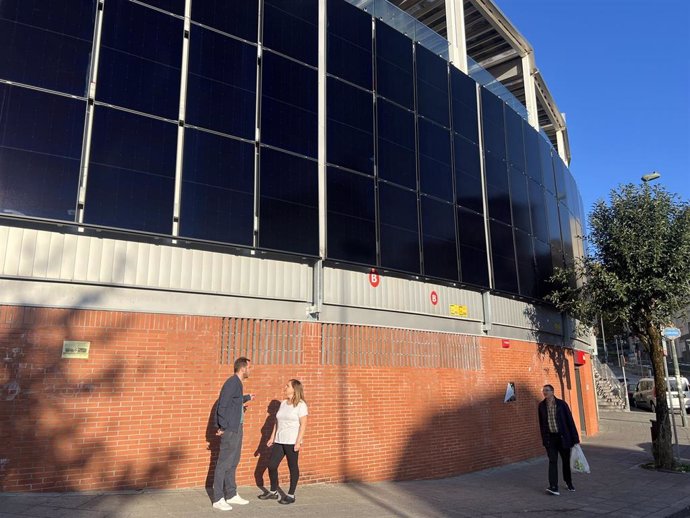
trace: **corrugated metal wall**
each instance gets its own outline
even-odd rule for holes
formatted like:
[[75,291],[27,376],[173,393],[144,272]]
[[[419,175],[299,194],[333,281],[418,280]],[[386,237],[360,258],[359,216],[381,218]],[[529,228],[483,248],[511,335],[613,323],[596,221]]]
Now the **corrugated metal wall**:
[[520,301],[509,298],[492,295],[491,300],[493,315],[493,323],[513,327],[528,329],[537,329],[542,332],[560,335],[562,332],[562,321],[560,312],[543,307],[539,307]]
[[312,283],[311,268],[307,265],[151,244],[75,235],[68,235],[45,231],[0,226],[0,276],[133,287],[177,290],[308,302],[312,295]]
[[[72,300],[68,295],[86,287],[105,289],[109,295],[79,293],[79,304],[94,308],[141,311],[205,314],[256,318],[307,319],[307,310],[313,300],[313,271],[310,266],[298,263],[82,235],[63,234],[49,231],[0,226],[0,276],[11,291],[0,294],[0,303],[58,306]],[[556,310],[490,294],[491,312],[485,315],[481,293],[419,281],[383,276],[374,284],[367,273],[328,267],[323,269],[323,309],[331,309],[327,322],[443,331],[479,335],[482,323],[496,324],[489,335],[559,343],[564,330],[561,315]],[[37,282],[18,289],[14,283],[24,279],[39,281],[54,288],[46,290],[30,290]],[[197,296],[180,305],[180,298],[171,298],[164,294],[168,289]],[[567,331],[572,341],[586,349],[588,340],[574,337],[575,323],[568,322]],[[138,294],[109,290],[111,286],[141,290]],[[231,306],[221,300],[215,300],[211,295],[236,297]]]
[[[410,282],[409,280],[382,276],[377,287],[369,283],[369,274],[331,268],[324,268],[324,303],[337,305],[394,311],[409,312],[439,316],[451,317],[451,305],[467,307],[466,320],[482,321],[483,317],[482,298],[480,293],[461,289],[420,282]],[[436,294],[436,305],[432,301],[432,291]]]

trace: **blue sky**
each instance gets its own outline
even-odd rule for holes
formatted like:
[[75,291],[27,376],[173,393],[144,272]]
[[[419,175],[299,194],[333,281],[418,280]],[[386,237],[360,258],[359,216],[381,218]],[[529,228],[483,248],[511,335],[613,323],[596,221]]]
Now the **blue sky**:
[[536,63],[561,111],[566,115],[572,155],[571,170],[579,186],[587,215],[596,199],[608,199],[610,190],[624,183],[639,182],[642,174],[656,170],[663,175],[658,181],[685,200],[690,200],[690,21],[690,0],[507,0],[493,0],[535,49]]

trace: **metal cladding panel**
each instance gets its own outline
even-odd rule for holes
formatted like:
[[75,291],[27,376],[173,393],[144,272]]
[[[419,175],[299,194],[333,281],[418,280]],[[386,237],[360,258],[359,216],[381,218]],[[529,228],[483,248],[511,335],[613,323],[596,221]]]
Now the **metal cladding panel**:
[[22,234],[24,235],[20,238],[21,244],[21,251],[19,257],[19,262],[17,266],[17,274],[20,276],[28,276],[32,275],[34,262],[33,263],[33,258],[36,248],[36,232]]
[[56,252],[56,253],[60,258],[60,271],[58,276],[53,277],[57,279],[72,280],[76,262],[77,236],[69,235],[64,235],[62,244],[58,241],[56,245],[57,249],[62,248],[62,253]]
[[76,242],[76,248],[73,279],[79,281],[88,281],[88,267],[92,252],[92,239],[78,239]]
[[311,267],[301,264],[172,247],[79,235],[66,235],[47,231],[0,226],[0,275],[7,277],[19,277],[45,280],[74,281],[85,283],[208,293],[299,301],[310,301],[312,293]]
[[[324,303],[329,304],[383,310],[417,313],[453,318],[481,321],[483,315],[481,293],[417,281],[381,276],[377,284],[370,282],[370,274],[332,268],[324,268]],[[462,317],[451,314],[451,306],[465,306],[468,314]]]
[[554,310],[505,297],[491,295],[491,301],[493,320],[496,324],[527,329],[533,329],[538,332],[552,333],[558,335],[562,333],[562,323],[560,313]]
[[181,258],[180,285],[179,289],[183,291],[191,289],[192,284],[193,268],[193,259],[194,255],[192,250],[183,250],[183,254]]
[[51,233],[49,237],[50,241],[45,276],[46,274],[46,278],[59,278],[62,267],[62,258],[64,251],[64,247],[65,235],[59,234]]
[[532,308],[529,304],[499,296],[491,295],[491,304],[493,319],[494,323],[523,328],[530,327],[530,319],[528,315]]
[[3,271],[8,275],[13,275],[15,276],[19,274],[19,265],[22,247],[21,241],[22,239],[22,233],[14,229],[10,229],[8,233],[4,236],[6,239],[5,250],[7,250],[4,260],[3,265],[4,266]]
[[[8,242],[10,229],[6,227],[0,227],[0,242],[5,244]],[[4,247],[0,247],[0,265],[6,265],[6,259],[8,252],[7,246],[2,246]]]
[[87,267],[86,280],[93,283],[104,282],[109,282],[110,279],[106,280],[102,277],[110,277],[106,274],[111,271],[113,262],[112,251],[107,249],[111,247],[104,246],[104,240],[88,240],[89,252],[85,257],[87,261]]

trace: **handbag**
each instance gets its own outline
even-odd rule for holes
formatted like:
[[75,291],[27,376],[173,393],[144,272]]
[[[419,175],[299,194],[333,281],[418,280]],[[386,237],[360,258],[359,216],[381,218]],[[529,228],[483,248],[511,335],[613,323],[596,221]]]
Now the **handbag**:
[[570,466],[572,471],[579,473],[590,473],[590,468],[586,458],[579,444],[575,444],[571,449],[570,460]]

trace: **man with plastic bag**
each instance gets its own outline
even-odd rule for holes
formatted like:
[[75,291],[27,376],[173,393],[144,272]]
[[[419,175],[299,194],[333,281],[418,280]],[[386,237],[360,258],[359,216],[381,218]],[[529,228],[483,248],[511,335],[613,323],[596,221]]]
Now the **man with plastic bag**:
[[538,411],[539,422],[543,445],[546,449],[549,460],[549,486],[546,491],[553,495],[560,495],[558,485],[558,456],[560,455],[562,462],[563,479],[569,491],[575,491],[572,481],[570,462],[571,448],[580,442],[579,435],[569,407],[564,401],[555,397],[553,385],[548,384],[543,386],[544,400],[539,404]]

